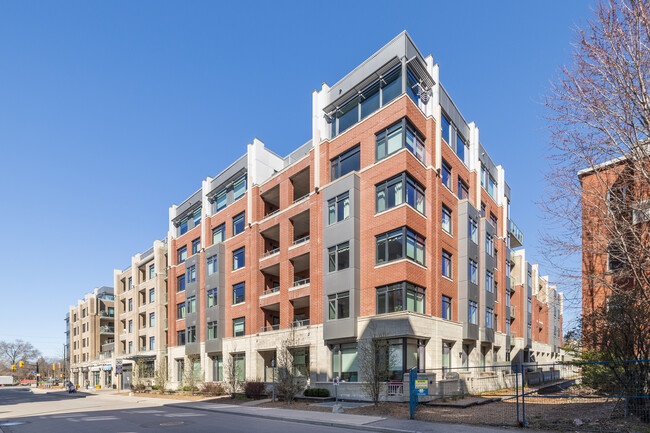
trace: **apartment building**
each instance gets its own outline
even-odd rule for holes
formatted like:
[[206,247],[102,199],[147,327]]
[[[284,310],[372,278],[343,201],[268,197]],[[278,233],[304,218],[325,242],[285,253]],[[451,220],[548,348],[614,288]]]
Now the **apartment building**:
[[169,210],[168,255],[168,351],[171,383],[179,386],[188,361],[209,380],[223,380],[226,359],[235,364],[242,379],[265,379],[280,346],[290,341],[297,372],[314,384],[337,376],[348,383],[363,380],[356,363],[358,340],[377,334],[388,338],[398,365],[393,367],[395,378],[412,367],[426,368],[470,366],[558,358],[561,343],[562,297],[524,256],[523,235],[510,216],[510,190],[503,167],[493,162],[480,140],[476,122],[467,122],[439,80],[440,67],[431,55],[424,57],[405,31],[332,86],[326,84],[312,93],[312,139],[284,158],[274,153],[256,138],[247,148],[247,153],[215,177],[206,178],[196,192]]
[[[142,253],[137,254],[131,258],[131,266],[124,270],[114,270],[114,280],[117,311],[115,318],[116,341],[103,347],[103,352],[112,359],[113,364],[121,364],[120,388],[128,388],[132,382],[134,374],[138,374],[141,380],[153,383],[155,370],[165,357],[167,348],[167,285],[167,245],[165,241],[155,241],[152,247]],[[139,368],[138,373],[134,372],[134,368]]]
[[104,286],[96,289],[91,293],[86,294],[84,298],[78,301],[76,306],[70,306],[66,319],[66,323],[69,327],[70,340],[68,349],[70,365],[70,378],[72,382],[81,386],[110,386],[112,382],[112,364],[109,359],[104,359],[99,355],[104,345],[112,343],[115,333],[114,325],[115,305],[113,287]]

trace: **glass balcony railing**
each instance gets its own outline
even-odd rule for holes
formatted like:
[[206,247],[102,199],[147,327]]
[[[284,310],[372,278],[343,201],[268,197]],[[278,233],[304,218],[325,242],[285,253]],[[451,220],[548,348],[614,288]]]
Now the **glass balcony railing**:
[[510,245],[515,248],[523,246],[523,233],[517,226],[512,219],[508,219],[508,231],[511,236],[510,241]]

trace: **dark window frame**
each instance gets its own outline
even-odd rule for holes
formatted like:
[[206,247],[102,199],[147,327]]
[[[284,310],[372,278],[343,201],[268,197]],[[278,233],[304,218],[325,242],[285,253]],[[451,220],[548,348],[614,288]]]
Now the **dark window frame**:
[[[361,160],[361,149],[360,142],[354,146],[339,154],[330,160],[330,180],[333,181],[351,172],[358,171],[360,170]],[[348,171],[344,173],[341,172],[341,165],[346,161],[351,158],[357,158],[358,156],[359,162],[359,166],[355,169]]]
[[[426,299],[425,288],[406,281],[401,281],[396,283],[376,287],[375,292],[376,314],[384,314],[401,311],[410,311],[425,314]],[[399,293],[398,297],[393,299],[400,302],[394,302],[394,311],[389,311],[389,307],[391,302],[391,294]],[[412,310],[408,309],[408,299],[409,293],[413,293],[413,300],[415,308]],[[417,304],[421,306],[422,311],[417,311]],[[418,296],[421,299],[417,300]]]
[[[339,271],[350,268],[350,243],[351,242],[347,241],[328,248],[328,272],[334,272]],[[341,260],[341,255],[347,253],[347,265],[343,266],[340,264],[346,262]],[[335,260],[332,263],[332,257]],[[332,265],[334,265],[334,269],[332,269]]]
[[[424,164],[426,156],[426,144],[425,137],[413,124],[406,116],[375,133],[375,162],[378,162],[406,148],[417,159]],[[389,151],[388,147],[388,137],[399,132],[401,144],[399,148]],[[409,136],[413,144],[409,145]],[[383,152],[380,152],[380,147],[383,147]]]
[[[405,203],[425,216],[426,199],[425,190],[423,185],[412,177],[406,170],[404,172],[380,182],[375,185],[375,212],[378,213],[386,211]],[[402,184],[400,202],[389,206],[389,189],[400,183]],[[379,195],[384,192],[384,200],[385,204],[382,210],[379,205],[380,203]],[[418,195],[421,199],[422,209],[418,209]],[[414,193],[409,194],[410,190]],[[412,197],[413,203],[410,202]]]
[[[398,260],[407,259],[424,266],[426,262],[426,239],[418,233],[406,226],[401,227],[375,236],[376,265],[387,263]],[[401,254],[394,258],[390,258],[391,251],[390,248],[390,241],[396,239],[401,236]],[[408,257],[408,247],[409,239],[413,241],[415,257]],[[422,251],[422,260],[418,262],[417,257],[417,251]],[[380,251],[383,249],[384,260],[380,260]]]

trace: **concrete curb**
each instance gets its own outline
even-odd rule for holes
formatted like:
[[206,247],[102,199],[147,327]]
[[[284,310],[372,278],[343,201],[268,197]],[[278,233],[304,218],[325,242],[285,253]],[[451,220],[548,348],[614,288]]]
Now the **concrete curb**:
[[235,411],[225,410],[220,409],[216,410],[200,407],[185,406],[180,404],[169,404],[168,407],[173,407],[181,409],[187,409],[210,412],[217,413],[223,413],[231,415],[236,415],[281,421],[324,426],[359,430],[362,431],[368,431],[390,433],[418,433],[417,431],[411,430],[406,430],[359,424],[354,424],[334,422],[304,419],[292,418],[291,419],[275,416],[247,413],[243,413]]

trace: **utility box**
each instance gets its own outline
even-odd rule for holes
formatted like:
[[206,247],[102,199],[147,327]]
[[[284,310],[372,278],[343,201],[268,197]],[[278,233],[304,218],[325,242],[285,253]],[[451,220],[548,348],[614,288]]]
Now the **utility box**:
[[0,386],[2,386],[13,385],[13,377],[11,376],[0,376]]

